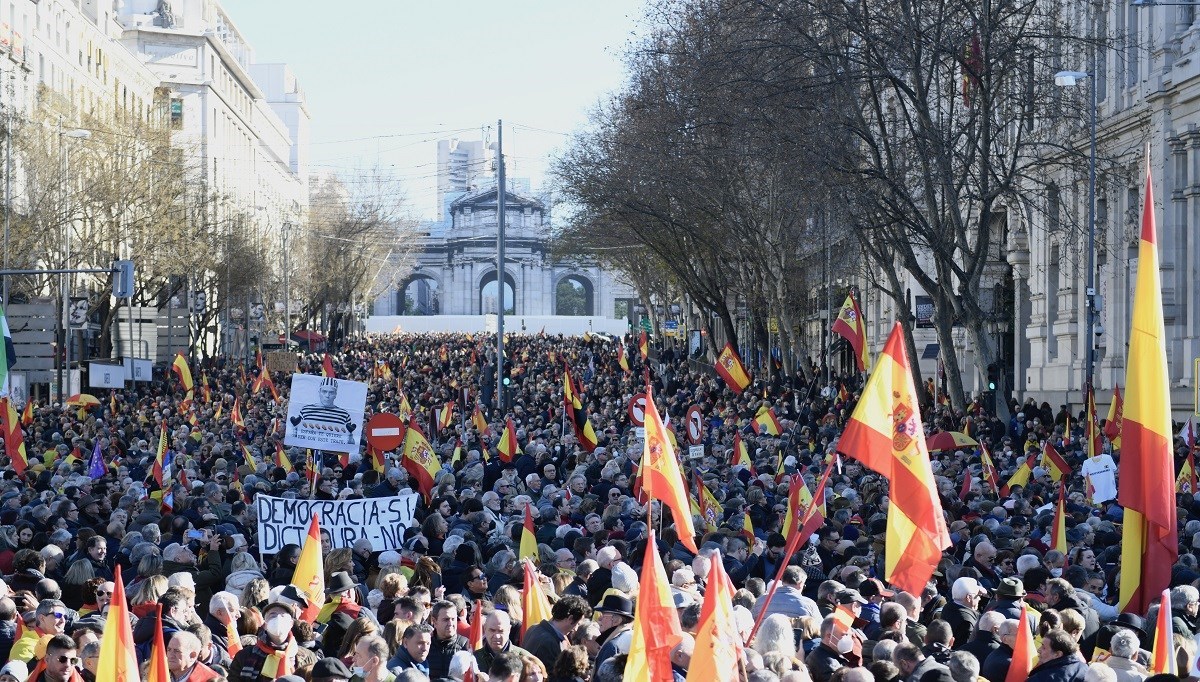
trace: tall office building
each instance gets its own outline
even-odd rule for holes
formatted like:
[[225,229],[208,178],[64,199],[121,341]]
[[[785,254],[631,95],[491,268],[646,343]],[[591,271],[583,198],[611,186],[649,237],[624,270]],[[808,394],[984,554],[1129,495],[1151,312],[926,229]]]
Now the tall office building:
[[[437,203],[439,219],[447,220],[448,195],[461,195],[479,188],[481,184],[494,183],[492,179],[493,171],[491,162],[494,156],[484,141],[469,141],[450,139],[437,141]],[[451,196],[450,203],[456,198]]]

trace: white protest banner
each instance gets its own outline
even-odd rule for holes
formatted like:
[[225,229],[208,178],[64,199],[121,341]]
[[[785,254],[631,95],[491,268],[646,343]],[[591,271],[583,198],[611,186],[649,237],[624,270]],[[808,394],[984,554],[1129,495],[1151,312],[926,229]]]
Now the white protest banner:
[[405,529],[410,526],[419,495],[413,494],[403,496],[345,500],[288,499],[259,494],[255,496],[259,550],[262,555],[274,554],[287,544],[303,545],[313,513],[318,514],[320,530],[329,532],[333,548],[350,548],[360,538],[371,540],[373,551],[397,550],[401,548]]
[[361,432],[363,427],[367,387],[365,383],[305,374],[293,374],[284,441],[287,446],[353,453],[358,452]]

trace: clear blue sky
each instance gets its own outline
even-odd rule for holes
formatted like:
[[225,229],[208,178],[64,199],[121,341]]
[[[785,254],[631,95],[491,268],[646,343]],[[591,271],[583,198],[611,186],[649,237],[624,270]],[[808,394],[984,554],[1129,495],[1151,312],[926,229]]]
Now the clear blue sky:
[[446,136],[480,140],[480,128],[503,118],[511,177],[532,177],[535,186],[540,185],[550,157],[567,139],[560,134],[527,130],[525,126],[567,133],[584,127],[590,107],[623,84],[622,53],[639,25],[645,0],[371,0],[331,3],[326,0],[224,0],[224,7],[255,50],[257,62],[287,62],[304,88],[312,120],[312,169],[349,173],[378,165],[402,180],[415,217],[430,217],[434,212],[435,140]]

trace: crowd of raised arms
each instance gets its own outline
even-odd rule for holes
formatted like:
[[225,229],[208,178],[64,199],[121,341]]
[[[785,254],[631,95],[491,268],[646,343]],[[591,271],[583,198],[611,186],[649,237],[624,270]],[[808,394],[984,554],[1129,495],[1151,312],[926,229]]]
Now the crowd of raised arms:
[[[506,345],[504,408],[496,409],[494,336],[427,334],[356,337],[336,352],[299,354],[298,372],[367,383],[366,415],[396,413],[425,435],[442,468],[423,486],[403,463],[402,447],[378,455],[364,445],[351,455],[283,448],[290,372],[276,372],[267,383],[253,359],[193,360],[190,399],[177,375],[96,395],[98,406],[39,404],[20,412],[26,462],[0,459],[0,682],[107,682],[116,672],[155,682],[246,681],[389,682],[393,680],[598,681],[665,679],[784,681],[946,680],[1037,681],[1184,679],[1197,655],[1194,636],[1200,635],[1200,510],[1189,491],[1177,495],[1180,548],[1170,579],[1170,613],[1122,613],[1117,609],[1122,529],[1112,442],[1089,459],[1080,411],[1013,402],[1008,423],[977,403],[957,411],[922,387],[920,416],[929,441],[940,432],[960,432],[972,438],[929,453],[950,542],[929,583],[905,592],[887,580],[888,481],[858,460],[834,454],[862,390],[862,377],[758,370],[750,387],[736,394],[714,371],[668,343],[651,343],[645,360],[634,337],[512,335]],[[260,554],[256,495],[329,501],[412,496],[419,496],[411,523],[390,549],[320,533],[321,594],[293,585],[303,541]],[[682,538],[673,513],[640,486],[643,433],[632,421],[628,403],[648,386],[657,411],[675,433],[682,481],[693,503],[695,536]],[[719,659],[707,628],[714,608],[737,629],[717,637],[734,657]],[[692,406],[699,407],[703,454],[690,447],[684,429]],[[1165,651],[1178,659],[1178,675],[1152,675],[1151,655]],[[154,469],[164,429],[172,466],[161,484]],[[139,670],[112,666],[130,647]],[[564,410],[564,385],[578,395],[578,409]],[[799,527],[813,505],[822,508],[816,524]],[[1177,465],[1186,461],[1188,445],[1176,439]],[[131,643],[113,622],[130,620]],[[769,407],[775,424],[755,424]],[[595,440],[575,428],[586,418]],[[663,664],[646,668],[647,651]],[[790,536],[812,533],[790,548]]]

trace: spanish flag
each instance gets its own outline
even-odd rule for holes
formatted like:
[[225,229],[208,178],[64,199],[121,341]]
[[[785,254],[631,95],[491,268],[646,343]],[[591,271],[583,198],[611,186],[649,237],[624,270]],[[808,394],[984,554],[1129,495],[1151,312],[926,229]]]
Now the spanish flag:
[[194,383],[191,372],[184,354],[181,352],[176,356],[172,365],[172,370],[178,377],[186,393],[186,398],[190,400],[193,396]]
[[806,508],[802,501],[801,491],[808,492],[803,477],[799,474],[794,474],[790,479],[788,504],[786,510],[781,533],[785,538],[789,537],[794,529],[799,529],[798,520],[804,518]]
[[980,444],[982,477],[985,484],[990,484],[992,491],[998,493],[999,489],[998,474],[988,448],[985,444]]
[[1034,666],[1035,646],[1028,611],[1028,605],[1022,601],[1012,658],[1004,682],[1023,682],[1028,679],[1030,673]]
[[153,476],[160,488],[165,488],[172,478],[171,465],[171,459],[168,449],[166,426],[165,422],[160,428],[160,439],[152,469]]
[[519,559],[528,559],[535,564],[540,563],[540,560],[534,525],[531,512],[531,504],[525,504],[524,519],[522,533],[519,545]]
[[438,412],[436,424],[438,432],[443,431],[451,426],[453,422],[453,412],[455,405],[454,401],[450,401],[443,406]]
[[772,408],[764,404],[759,409],[754,419],[751,424],[752,428],[756,434],[761,435],[780,436],[782,433],[782,428]]
[[564,359],[563,383],[564,387],[564,408],[573,426],[576,437],[581,447],[588,452],[594,451],[598,444],[598,439],[588,417],[580,396],[579,389],[572,377],[569,366]]
[[400,405],[397,412],[397,416],[403,421],[408,421],[413,416],[414,412],[406,396],[401,391],[400,396],[401,398]]
[[116,682],[140,682],[141,678],[138,666],[129,613],[120,566],[116,565],[113,583],[114,587],[106,620],[105,629],[106,635],[102,638],[95,679]]
[[1118,500],[1124,509],[1119,608],[1125,612],[1145,613],[1156,595],[1169,586],[1172,567],[1178,556],[1176,511],[1172,476],[1173,467],[1171,412],[1165,335],[1151,174],[1147,164],[1144,205],[1137,275],[1128,346],[1126,400],[1121,428],[1122,449],[1119,467],[1120,486]]
[[1059,486],[1059,492],[1051,534],[1050,548],[1060,551],[1065,555],[1068,549],[1068,545],[1066,537],[1065,486],[1065,481],[1060,481]]
[[1072,470],[1063,457],[1057,451],[1049,440],[1047,439],[1043,452],[1041,464],[1047,468],[1052,480],[1057,482],[1062,480],[1065,475],[1069,476]]
[[1027,487],[1030,477],[1031,477],[1036,453],[1030,455],[1023,461],[1011,477],[999,491],[999,496],[1007,496],[1013,486]]
[[1114,388],[1113,396],[1106,419],[1104,430],[1104,434],[1112,444],[1114,451],[1120,450],[1121,444],[1121,430],[1123,418],[1123,396],[1119,385]]
[[706,531],[711,532],[717,530],[721,518],[723,514],[723,507],[703,482],[699,475],[695,475],[694,479],[697,490],[697,511],[706,527]]
[[2,419],[5,453],[11,461],[14,469],[19,476],[23,477],[28,464],[23,435],[16,411],[9,398],[0,398],[0,415]]
[[[153,636],[150,659],[148,665],[146,682],[173,682],[168,668],[167,659],[162,627],[155,627]],[[162,605],[158,604],[155,608],[158,620],[161,624],[162,610]]]
[[1153,646],[1149,671],[1153,675],[1163,674],[1176,675],[1177,665],[1173,639],[1174,635],[1170,593],[1169,589],[1162,589],[1160,607],[1157,618],[1153,641]]
[[521,626],[521,634],[522,638],[530,625],[535,625],[543,621],[551,619],[551,605],[538,579],[536,571],[532,563],[527,561],[523,565],[523,573],[522,608],[524,615]]
[[1195,467],[1194,452],[1194,447],[1191,447],[1186,458],[1181,465],[1176,481],[1176,492],[1180,493],[1193,494],[1197,493],[1197,472]]
[[419,490],[428,503],[431,499],[431,495],[435,479],[441,468],[441,462],[416,423],[415,418],[410,418],[403,445],[402,462],[403,468],[417,481]]
[[275,446],[275,461],[276,465],[284,469],[285,473],[290,473],[294,471],[294,466],[285,452],[282,443],[276,441]]
[[755,539],[755,534],[750,515],[748,509],[743,511],[743,525],[741,535],[745,538],[749,548],[753,550]]
[[879,362],[863,390],[862,396],[839,442],[839,450],[887,478],[890,486],[890,505],[887,517],[885,579],[910,593],[919,594],[927,584],[950,541],[932,472],[919,412],[918,402],[900,324],[896,323],[879,358]]
[[631,368],[628,359],[624,342],[621,342],[617,348],[618,362],[620,367],[627,375],[631,373]]
[[223,403],[218,402],[217,407],[213,415],[213,420],[219,420],[223,413]]
[[384,462],[384,456],[382,452],[370,445],[368,445],[368,455],[373,469],[377,472],[384,473],[386,469]]
[[717,358],[714,368],[717,374],[721,376],[731,390],[736,394],[742,393],[751,383],[751,378],[745,368],[736,352],[731,344],[727,343]]
[[734,682],[739,680],[739,663],[742,653],[742,640],[733,610],[733,600],[734,588],[720,560],[712,561],[696,633],[695,645],[686,679],[691,682]]
[[497,447],[502,462],[511,463],[520,449],[516,434],[516,428],[511,417],[508,417]]
[[231,421],[234,426],[241,429],[245,429],[244,419],[241,412],[240,405],[240,398],[235,398],[235,402],[231,411]]
[[734,466],[743,465],[753,470],[753,463],[748,453],[748,449],[739,432],[735,432],[733,444],[730,451],[730,467]]
[[832,332],[841,335],[849,344],[854,351],[856,365],[859,372],[866,372],[870,367],[869,351],[866,336],[866,329],[859,305],[853,293],[850,291],[832,327]]
[[1100,432],[1096,416],[1096,412],[1094,394],[1093,390],[1089,387],[1086,392],[1087,400],[1086,412],[1085,439],[1087,446],[1086,453],[1088,457],[1094,457],[1100,454],[1102,445]]
[[679,461],[670,442],[654,401],[651,387],[646,387],[645,436],[643,454],[639,468],[642,489],[650,499],[657,498],[670,509],[679,540],[690,552],[699,553],[694,541],[695,533],[688,503],[688,498],[679,466]]
[[314,513],[311,520],[305,540],[290,583],[308,597],[308,604],[301,612],[300,619],[313,624],[325,602],[325,591],[322,550],[319,528],[318,514]]
[[483,413],[481,406],[477,403],[473,411],[471,419],[472,423],[481,437],[485,437],[491,433],[490,427]]
[[639,338],[638,346],[640,354],[643,360],[647,360],[649,349],[647,331],[641,331]]
[[243,453],[245,465],[247,466],[252,473],[257,473],[257,465],[248,446],[243,443],[241,447]]
[[326,352],[323,357],[321,373],[321,377],[336,378],[336,376],[330,355]]
[[654,532],[652,528],[648,533],[645,556],[642,565],[642,571],[631,640],[623,678],[624,682],[637,682],[671,680],[673,676],[669,652],[682,640],[682,630],[663,564],[657,550]]
[[20,422],[23,427],[27,427],[32,425],[34,420],[34,407],[32,399],[27,399],[25,406],[22,412]]

